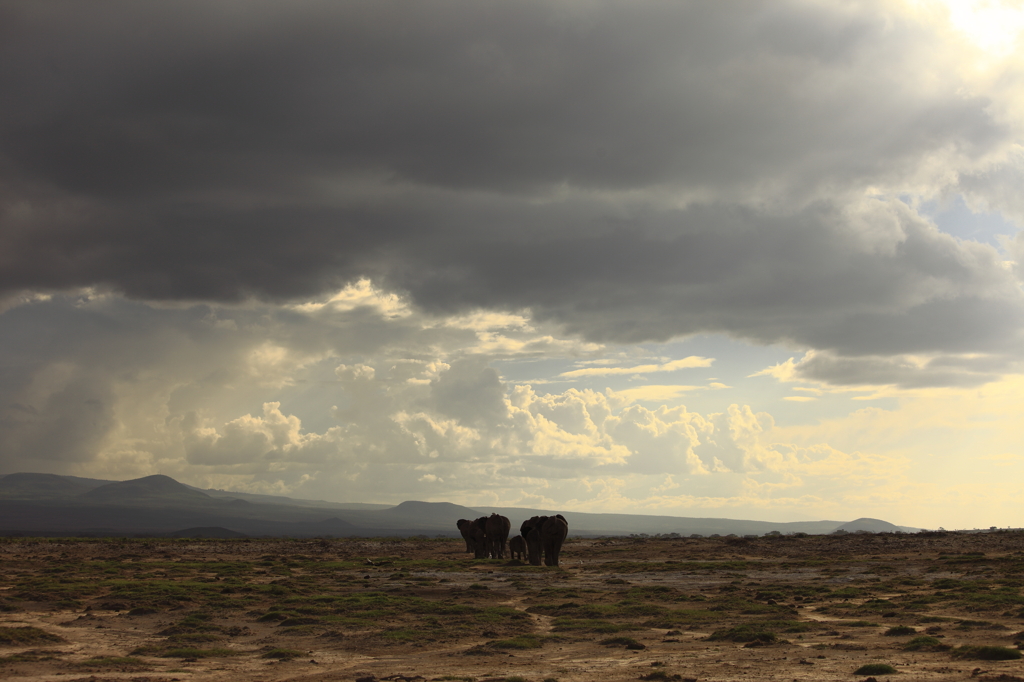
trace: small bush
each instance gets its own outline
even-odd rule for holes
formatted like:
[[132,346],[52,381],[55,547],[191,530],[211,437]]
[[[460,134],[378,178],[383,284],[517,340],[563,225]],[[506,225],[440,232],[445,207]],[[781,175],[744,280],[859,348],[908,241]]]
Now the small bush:
[[896,674],[897,670],[889,664],[872,663],[874,664],[867,664],[857,669],[853,674],[858,675],[866,676],[881,675]]
[[500,640],[489,643],[491,647],[499,649],[506,649],[523,650],[540,648],[544,642],[540,638],[534,635],[527,634],[522,635],[506,640]]
[[0,645],[15,646],[44,643],[61,643],[67,641],[61,637],[31,626],[23,626],[21,627],[0,627]]
[[900,626],[891,627],[883,633],[886,636],[903,636],[917,634],[917,631],[913,627],[900,625]]
[[654,671],[646,675],[641,675],[638,679],[657,682],[670,682],[682,680],[682,676],[678,674],[671,674],[665,671],[659,670],[658,671]]
[[133,657],[96,657],[76,664],[77,667],[90,668],[106,668],[110,667],[119,668],[137,668],[146,666],[145,662]]
[[623,636],[618,636],[604,639],[599,642],[600,644],[608,646],[609,645],[622,645],[637,644],[636,640],[632,638]]
[[763,625],[756,623],[747,623],[725,630],[718,630],[712,633],[709,638],[711,640],[725,640],[737,642],[750,642],[773,643],[779,640],[773,631],[766,629]]
[[904,649],[910,651],[916,651],[924,649],[938,650],[949,649],[951,646],[942,644],[937,638],[928,636],[917,636],[904,645]]
[[219,648],[211,649],[178,648],[165,651],[158,656],[165,658],[199,658],[222,657],[240,655],[239,651]]
[[265,622],[282,621],[286,620],[290,617],[289,613],[276,611],[272,611],[257,618],[255,622]]
[[301,652],[292,649],[280,648],[274,648],[262,655],[262,658],[269,659],[290,660],[302,656]]
[[962,646],[954,649],[950,652],[954,659],[983,660],[1011,660],[1020,659],[1022,655],[1021,651],[1005,647],[995,646]]

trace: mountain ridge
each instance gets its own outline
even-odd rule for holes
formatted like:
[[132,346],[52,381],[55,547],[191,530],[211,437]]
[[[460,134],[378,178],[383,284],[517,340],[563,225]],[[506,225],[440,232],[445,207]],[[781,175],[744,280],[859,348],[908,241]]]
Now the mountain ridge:
[[499,513],[511,519],[514,536],[523,520],[533,516],[560,513],[570,520],[570,534],[582,536],[675,534],[680,535],[762,535],[768,532],[826,534],[841,528],[849,532],[877,527],[889,531],[917,531],[881,520],[777,522],[754,520],[579,512],[507,507],[469,507],[449,502],[405,501],[397,505],[322,502],[267,495],[198,489],[161,474],[123,481],[105,481],[56,475],[19,473],[0,476],[0,534],[95,532],[105,534],[161,535],[198,529],[218,528],[252,537],[267,536],[395,536],[428,535],[459,537],[456,520]]

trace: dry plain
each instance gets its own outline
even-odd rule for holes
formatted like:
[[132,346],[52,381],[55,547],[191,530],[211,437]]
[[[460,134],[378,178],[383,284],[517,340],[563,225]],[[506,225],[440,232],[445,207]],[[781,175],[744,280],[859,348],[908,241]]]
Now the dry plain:
[[1017,658],[1024,625],[1024,533],[1000,532],[979,534],[855,535],[740,539],[570,538],[559,568],[534,567],[508,561],[471,559],[460,539],[213,540],[93,539],[0,539],[0,679],[162,682],[201,680],[406,680],[546,682],[645,680],[866,680],[853,673],[865,664],[887,664],[895,670],[893,680],[1024,680],[1024,663]]

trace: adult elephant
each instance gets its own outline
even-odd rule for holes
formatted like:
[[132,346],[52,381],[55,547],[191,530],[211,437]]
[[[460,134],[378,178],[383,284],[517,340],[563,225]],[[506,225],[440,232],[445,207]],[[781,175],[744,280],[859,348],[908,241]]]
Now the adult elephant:
[[508,544],[512,560],[517,559],[521,561],[526,560],[526,543],[522,535],[517,535],[509,540]]
[[563,516],[559,514],[554,516],[536,516],[524,521],[521,527],[521,534],[525,541],[529,563],[538,566],[542,564],[542,554],[544,564],[548,566],[558,566],[560,551],[568,532],[567,522]]
[[475,558],[480,559],[488,558],[488,544],[486,530],[487,517],[480,517],[470,523],[469,527],[470,543]]
[[548,517],[541,527],[540,532],[540,539],[544,555],[545,566],[558,566],[560,552],[568,532],[568,525],[566,520],[562,515],[558,514],[552,517]]
[[474,550],[470,534],[470,529],[472,521],[465,519],[461,519],[457,521],[457,526],[466,544],[466,552],[469,553],[474,551]]
[[507,539],[510,531],[511,525],[508,518],[493,512],[486,520],[485,529],[489,554],[492,559],[503,559],[505,555]]

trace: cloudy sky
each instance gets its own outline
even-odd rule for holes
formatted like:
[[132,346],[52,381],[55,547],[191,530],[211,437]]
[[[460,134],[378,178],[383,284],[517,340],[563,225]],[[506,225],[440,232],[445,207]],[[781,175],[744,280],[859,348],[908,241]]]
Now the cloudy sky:
[[1024,526],[1024,19],[1020,2],[867,1],[396,2],[129,1],[81,3],[0,1],[0,473],[35,471],[121,480],[162,472],[192,485],[329,500],[394,503],[412,499],[483,505],[776,520],[877,518],[924,527]]

